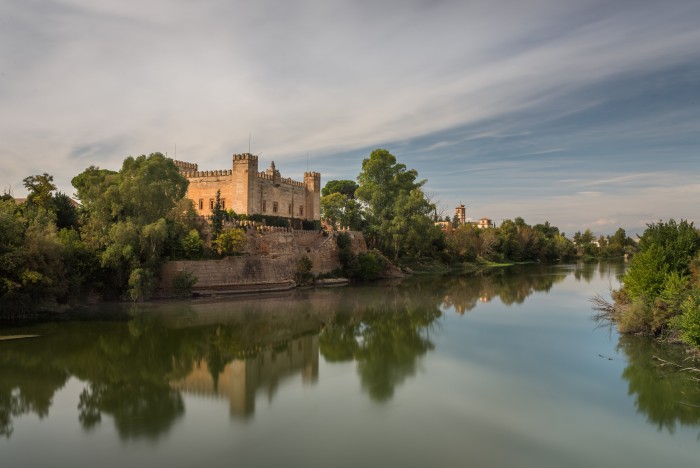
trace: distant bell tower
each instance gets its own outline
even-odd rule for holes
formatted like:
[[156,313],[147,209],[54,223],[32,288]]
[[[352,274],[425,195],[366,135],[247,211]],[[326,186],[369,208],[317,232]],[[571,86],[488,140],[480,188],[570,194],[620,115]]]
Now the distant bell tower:
[[466,222],[466,208],[464,204],[459,204],[455,209],[455,216],[460,224],[465,224]]

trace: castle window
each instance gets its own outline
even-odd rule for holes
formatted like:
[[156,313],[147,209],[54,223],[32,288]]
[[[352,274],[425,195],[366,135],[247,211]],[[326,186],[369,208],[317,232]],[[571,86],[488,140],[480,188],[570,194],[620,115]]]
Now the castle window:
[[262,211],[265,212],[266,212],[266,200],[263,200],[262,203]]
[[225,204],[225,199],[222,199],[220,200],[221,204],[221,209],[224,210],[226,209]]
[[203,210],[204,203],[203,199],[199,199],[199,209],[200,211]]
[[213,212],[214,207],[214,203],[215,203],[214,199],[210,199],[209,202],[210,210],[212,210]]
[[293,208],[291,204],[289,204],[288,207],[288,214],[293,214]]
[[278,211],[278,202],[273,202],[273,213],[277,213]]
[[299,216],[303,216],[303,206],[299,206]]

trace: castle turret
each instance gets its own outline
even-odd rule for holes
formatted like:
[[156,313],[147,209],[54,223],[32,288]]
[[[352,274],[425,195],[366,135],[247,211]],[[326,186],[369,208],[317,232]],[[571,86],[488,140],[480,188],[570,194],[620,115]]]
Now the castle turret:
[[321,180],[321,174],[317,172],[304,172],[304,183],[306,187],[306,208],[305,219],[320,220],[320,202]]
[[255,183],[258,172],[258,157],[248,153],[242,154],[233,154],[233,184],[235,188],[234,199],[232,205],[233,210],[237,213],[242,214],[248,214],[255,213],[255,204],[259,197],[255,192]]

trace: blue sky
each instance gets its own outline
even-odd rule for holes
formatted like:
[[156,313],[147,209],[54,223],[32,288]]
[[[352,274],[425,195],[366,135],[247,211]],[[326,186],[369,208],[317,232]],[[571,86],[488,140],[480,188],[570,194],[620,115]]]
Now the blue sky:
[[231,154],[245,152],[252,133],[252,152],[260,155],[263,167],[272,159],[284,175],[299,179],[307,166],[322,173],[323,180],[357,177],[362,161],[375,148],[386,148],[428,181],[425,188],[444,213],[452,215],[455,204],[464,203],[471,218],[489,217],[497,221],[520,216],[532,224],[548,220],[568,233],[589,228],[598,233],[611,233],[620,225],[632,233],[642,231],[646,223],[671,217],[700,221],[700,1],[656,1],[516,0],[464,1],[258,1],[254,2],[163,0],[139,2],[80,0],[5,0],[0,3],[0,185],[23,196],[22,178],[49,171],[63,191],[71,194],[70,178],[91,165],[117,169],[126,156],[160,151],[199,164],[202,169],[228,168]]

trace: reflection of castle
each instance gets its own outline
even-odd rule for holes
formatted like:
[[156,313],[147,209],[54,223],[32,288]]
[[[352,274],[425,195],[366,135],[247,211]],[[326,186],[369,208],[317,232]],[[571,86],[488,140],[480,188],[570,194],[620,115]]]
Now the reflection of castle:
[[205,360],[195,362],[192,371],[183,379],[171,382],[171,387],[190,394],[229,398],[231,416],[247,418],[253,415],[255,407],[255,395],[259,389],[266,389],[271,399],[281,381],[301,372],[303,382],[315,382],[318,377],[318,358],[319,354],[318,335],[312,335],[291,340],[281,347],[262,350],[250,357],[233,360],[226,364],[215,380]]

